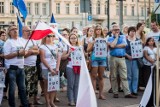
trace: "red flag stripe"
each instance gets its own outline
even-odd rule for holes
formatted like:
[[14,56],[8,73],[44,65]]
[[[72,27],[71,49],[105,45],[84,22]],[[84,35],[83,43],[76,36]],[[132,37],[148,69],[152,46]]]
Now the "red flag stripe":
[[38,40],[43,38],[49,34],[50,33],[51,33],[53,32],[49,29],[44,29],[46,30],[34,30],[31,36],[31,39]]

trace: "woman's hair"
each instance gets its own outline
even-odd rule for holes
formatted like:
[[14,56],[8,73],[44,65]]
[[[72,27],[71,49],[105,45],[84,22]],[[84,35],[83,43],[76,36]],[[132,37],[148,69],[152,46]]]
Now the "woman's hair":
[[104,38],[103,30],[101,25],[96,25],[94,31],[94,38],[98,38],[97,37],[96,31],[99,26],[101,30],[101,37]]
[[46,44],[46,40],[47,36],[43,38],[41,42],[41,44],[45,45]]
[[0,37],[3,33],[7,34],[6,33],[5,31],[0,31]]
[[76,36],[77,40],[77,41],[76,45],[79,46],[78,37],[76,34],[72,33],[70,33],[69,38],[69,43],[72,44],[70,40],[71,36],[74,35]]
[[136,28],[133,26],[132,26],[128,28],[128,36],[131,31],[132,31],[136,32]]
[[75,29],[78,29],[76,27],[72,27],[71,32]]
[[[143,31],[141,31],[140,34],[140,38],[145,44],[145,35]],[[138,23],[136,27],[137,30],[139,30],[139,29],[143,24],[142,23]]]
[[66,31],[69,35],[70,32],[70,29],[66,28],[62,29],[62,31]]
[[94,29],[92,27],[88,27],[87,30],[86,38],[87,36],[88,38],[88,33],[90,29]]
[[[148,37],[150,38],[147,38],[145,46],[149,46],[149,42],[152,38],[154,41],[154,38],[152,37]],[[156,47],[155,40],[153,46],[154,47]]]
[[53,35],[54,38],[54,35],[53,34],[49,34],[43,38],[41,42],[41,44],[45,45],[46,43],[46,39],[48,35]]
[[125,32],[125,28],[129,26],[125,24],[124,23],[122,32],[124,33],[124,32],[126,33],[128,32]]

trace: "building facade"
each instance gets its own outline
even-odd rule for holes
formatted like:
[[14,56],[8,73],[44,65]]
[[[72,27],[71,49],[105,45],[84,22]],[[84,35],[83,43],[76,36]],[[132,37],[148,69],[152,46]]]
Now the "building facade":
[[[90,11],[87,13],[81,13],[80,10],[80,0],[25,0],[26,5],[28,10],[28,15],[26,21],[25,19],[25,24],[31,26],[37,22],[39,20],[49,23],[52,12],[53,13],[57,23],[58,23],[60,28],[66,27],[70,28],[74,26],[81,29],[84,25],[85,26],[92,24],[101,24],[102,26],[106,26],[107,24],[108,5],[107,4],[108,0],[91,0],[89,5]],[[144,20],[148,18],[148,13],[149,5],[148,0],[128,0],[127,0],[123,2],[123,12],[124,24],[133,25],[134,25],[141,20]],[[16,14],[18,12],[16,8],[12,6],[12,0],[0,0],[0,25],[10,24],[11,22],[16,24],[17,23]],[[120,8],[119,4],[120,3],[115,0],[110,0],[110,4],[109,5],[110,9],[109,13],[110,19],[110,24],[114,21],[118,23],[119,23],[119,13],[120,11],[119,6]],[[151,5],[150,3],[151,10],[153,10],[154,4],[154,0],[151,0]],[[88,16],[90,16],[90,18],[88,21]]]

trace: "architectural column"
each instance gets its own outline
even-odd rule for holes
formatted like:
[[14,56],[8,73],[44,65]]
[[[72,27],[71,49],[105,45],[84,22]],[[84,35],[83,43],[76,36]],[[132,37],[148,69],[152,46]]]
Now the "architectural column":
[[92,4],[92,14],[95,15],[96,15],[96,2],[93,1]]
[[10,13],[10,0],[4,0],[4,14],[9,15]]
[[105,2],[101,2],[100,5],[100,14],[103,15],[105,14],[104,10],[105,12]]
[[39,15],[42,15],[42,2],[40,2],[39,5]]
[[35,6],[33,1],[31,4],[31,15],[35,15]]

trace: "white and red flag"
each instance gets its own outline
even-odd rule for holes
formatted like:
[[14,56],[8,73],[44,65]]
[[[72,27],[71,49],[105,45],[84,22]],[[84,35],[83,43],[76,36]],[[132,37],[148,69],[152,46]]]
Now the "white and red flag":
[[77,100],[76,107],[97,107],[97,102],[96,97],[91,81],[88,69],[86,63],[84,56],[84,54],[82,51],[82,56],[81,67],[80,76],[79,85],[78,96]]
[[74,47],[69,43],[67,39],[62,36],[57,30],[51,27],[45,23],[41,21],[39,21],[34,31],[33,31],[31,36],[30,39],[39,40],[43,38],[49,34],[53,32],[55,35],[56,35],[65,43],[72,49],[74,50],[76,48]]
[[50,33],[52,33],[52,29],[51,31],[50,26],[49,27],[46,23],[39,21],[36,27],[33,31],[31,37],[31,39],[38,40],[43,38],[49,34]]

